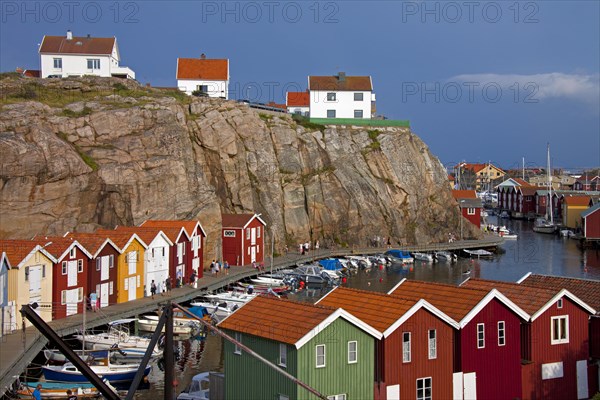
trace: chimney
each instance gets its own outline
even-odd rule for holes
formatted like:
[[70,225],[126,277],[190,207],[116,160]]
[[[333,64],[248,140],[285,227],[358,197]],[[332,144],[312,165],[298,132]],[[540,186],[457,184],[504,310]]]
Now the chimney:
[[68,30],[67,32],[66,39],[68,40],[72,40],[73,38],[73,36],[71,30]]
[[338,74],[338,78],[339,82],[345,82],[346,78],[346,73],[344,72],[339,72]]
[[91,36],[88,32],[87,37],[89,40],[91,37]]
[[203,52],[200,57],[200,59],[205,60],[206,58],[206,56]]

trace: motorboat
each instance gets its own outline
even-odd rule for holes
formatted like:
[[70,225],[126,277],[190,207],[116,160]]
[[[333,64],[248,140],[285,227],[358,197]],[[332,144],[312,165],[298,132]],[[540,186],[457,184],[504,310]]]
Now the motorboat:
[[210,301],[217,301],[221,302],[224,301],[228,303],[244,304],[256,297],[258,293],[247,293],[247,290],[241,288],[226,292],[205,295],[204,297]]
[[430,254],[417,252],[412,254],[415,260],[418,260],[424,262],[429,262],[429,263],[433,262],[434,259],[432,255]]
[[367,269],[372,267],[373,265],[371,261],[368,257],[360,256],[346,256],[346,258],[350,260],[354,260],[358,265],[361,268]]
[[447,251],[439,251],[434,253],[435,256],[438,261],[453,262],[457,261],[457,255]]
[[507,219],[510,218],[510,214],[506,211],[502,211],[499,215],[499,217],[503,219]]
[[564,230],[560,230],[560,233],[561,237],[572,237],[576,234],[574,232],[568,229],[562,229]]
[[317,264],[304,264],[306,265],[301,265],[291,271],[289,275],[298,277],[307,284],[320,284],[325,283],[331,280],[331,278],[328,273],[323,273],[322,267]]
[[543,218],[537,218],[534,223],[533,230],[538,233],[552,234],[556,233],[556,232],[558,228],[553,222],[554,221],[548,221],[547,219]]
[[[96,359],[108,357],[109,350],[99,350],[95,351],[85,350],[73,350],[80,358],[86,362],[91,362]],[[59,365],[63,364],[69,360],[66,357],[60,350],[56,349],[45,349],[43,352],[45,357],[49,364]]]
[[388,250],[384,255],[389,256],[397,262],[405,263],[412,263],[414,262],[414,258],[407,252],[402,250],[398,250],[394,249],[395,250]]
[[319,261],[319,264],[322,268],[322,272],[329,274],[332,279],[339,279],[343,275],[347,268],[339,259],[335,258],[330,258],[328,259],[323,259]]
[[253,295],[262,294],[270,294],[277,297],[281,294],[286,292],[290,290],[290,285],[278,286],[266,285],[238,282],[238,287],[243,290],[247,292],[247,294]]
[[178,395],[177,400],[210,400],[210,375],[224,376],[222,374],[213,372],[204,372],[194,376],[189,386],[187,387]]
[[[151,339],[138,336],[130,335],[127,325],[132,322],[136,321],[136,319],[123,319],[114,321],[109,324],[109,331],[95,334],[85,333],[75,335],[76,339],[85,344],[85,348],[89,350],[104,350],[117,348],[124,350],[131,348],[146,350],[150,344]],[[159,356],[163,353],[158,347],[154,347],[152,356]]]
[[[187,335],[200,330],[201,328],[201,322],[190,316],[182,310],[176,307],[173,310],[173,333]],[[149,315],[138,321],[138,326],[140,330],[148,331],[152,332],[156,330],[160,316],[156,315]],[[187,309],[188,312],[205,321],[211,321],[211,313],[205,307],[196,305]],[[163,325],[162,332],[165,332],[165,327]]]
[[282,286],[285,285],[283,278],[277,278],[261,276],[256,277],[258,278],[252,278],[251,281],[253,284],[264,285]]
[[214,320],[217,323],[230,315],[239,308],[245,304],[239,304],[223,302],[207,301],[195,300],[190,303],[191,306],[196,307],[202,307],[206,309]]
[[[109,362],[108,365],[91,365],[90,368],[102,379],[106,379],[111,383],[118,383],[131,382],[140,368],[140,364],[126,364],[114,365]],[[88,382],[88,379],[78,370],[76,366],[69,362],[61,366],[42,366],[42,372],[46,380],[62,382]],[[147,366],[144,371],[144,376],[147,376],[151,370],[151,366]]]
[[100,392],[90,383],[74,383],[52,382],[36,381],[38,382],[21,382],[16,392],[18,397],[24,399],[33,399],[33,392],[36,388],[38,384],[42,385],[40,392],[42,399],[68,399],[67,390],[71,390],[72,394],[77,396],[77,399],[95,399],[101,396]]

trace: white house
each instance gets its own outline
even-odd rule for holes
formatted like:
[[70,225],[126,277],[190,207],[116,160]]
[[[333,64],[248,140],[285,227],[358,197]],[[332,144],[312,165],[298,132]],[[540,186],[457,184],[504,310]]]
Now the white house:
[[229,76],[229,59],[207,59],[203,53],[199,59],[185,58],[177,58],[177,84],[180,90],[186,92],[189,96],[195,91],[199,91],[210,97],[223,98],[228,100]]
[[98,38],[89,36],[83,37],[74,37],[71,31],[67,31],[67,36],[44,36],[39,48],[41,72],[41,78],[92,75],[104,77],[115,77],[131,79],[135,79],[135,72],[127,67],[120,66],[120,55],[116,38]]
[[370,76],[346,76],[345,72],[341,72],[336,76],[308,76],[308,86],[310,93],[310,118],[346,118],[371,119],[374,109],[375,97],[372,87],[372,80]]
[[286,106],[288,113],[293,114],[298,114],[304,116],[309,117],[310,103],[309,96],[310,98],[309,91],[303,92],[286,92]]

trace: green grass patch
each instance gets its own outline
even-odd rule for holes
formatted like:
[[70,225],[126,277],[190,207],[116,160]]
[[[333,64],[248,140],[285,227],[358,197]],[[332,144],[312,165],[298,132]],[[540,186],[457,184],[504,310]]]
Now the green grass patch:
[[92,113],[92,109],[91,109],[86,106],[82,109],[83,110],[78,112],[68,109],[63,109],[62,114],[64,116],[73,118],[80,117],[88,115]]
[[311,122],[309,118],[302,116],[298,114],[292,114],[292,119],[299,125],[310,131],[319,131],[324,132],[326,128],[325,125],[320,124]]

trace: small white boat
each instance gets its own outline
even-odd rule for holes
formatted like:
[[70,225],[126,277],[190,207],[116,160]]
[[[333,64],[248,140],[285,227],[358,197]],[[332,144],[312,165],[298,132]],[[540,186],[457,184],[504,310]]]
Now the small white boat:
[[425,262],[433,262],[433,257],[431,254],[416,252],[417,253],[413,253],[413,257],[417,260]]
[[[109,349],[117,347],[123,349],[133,348],[146,350],[150,343],[150,339],[132,335],[129,334],[128,324],[137,319],[124,319],[111,322],[109,331],[97,334],[84,333],[75,336],[76,339],[85,344],[86,349],[91,350],[98,350]],[[156,346],[153,350],[153,356],[160,356],[163,352]]]
[[[91,365],[90,368],[102,379],[107,379],[110,383],[131,382],[140,368],[140,364],[129,364],[113,365],[109,363],[108,365]],[[43,366],[42,371],[46,380],[64,382],[88,382],[88,379],[78,370],[76,366],[71,363],[67,363],[61,366]],[[144,372],[144,376],[148,375],[152,366],[147,366]]]
[[194,307],[203,307],[207,309],[207,310],[217,323],[230,315],[239,308],[243,306],[244,304],[229,303],[225,302],[193,301],[189,304]]
[[492,257],[493,253],[483,249],[479,249],[473,250],[463,249],[464,252],[471,257],[475,257],[479,258],[484,257]]
[[436,257],[438,261],[453,262],[457,261],[457,256],[454,254],[450,252],[446,251],[437,251],[439,252],[435,252],[435,257]]
[[499,236],[502,237],[507,240],[516,240],[518,239],[518,235],[517,234],[512,232],[506,233],[501,232]]
[[256,278],[252,278],[251,280],[254,284],[265,285],[277,285],[281,286],[285,285],[285,284],[281,278],[273,278],[261,276],[260,276]]
[[575,235],[574,232],[568,229],[562,229],[564,230],[560,230],[560,235],[563,237],[571,237]]
[[[188,335],[198,331],[201,329],[201,322],[185,313],[180,308],[173,308],[173,334]],[[156,330],[160,316],[156,315],[148,315],[138,321],[138,326],[140,330],[152,332]],[[186,310],[198,317],[206,320],[210,320],[210,311],[201,306],[194,306],[193,303],[191,307]],[[166,331],[164,326],[163,326],[162,332]]]
[[503,219],[507,219],[511,217],[510,216],[508,212],[506,211],[502,211],[499,216],[499,217]]
[[208,294],[203,296],[210,301],[223,301],[229,303],[244,304],[256,297],[259,294],[255,293],[249,294],[245,291],[240,289],[221,293],[212,294]]
[[177,400],[209,400],[210,398],[209,394],[210,384],[210,372],[204,372],[194,376],[189,386],[185,389],[177,396]]

